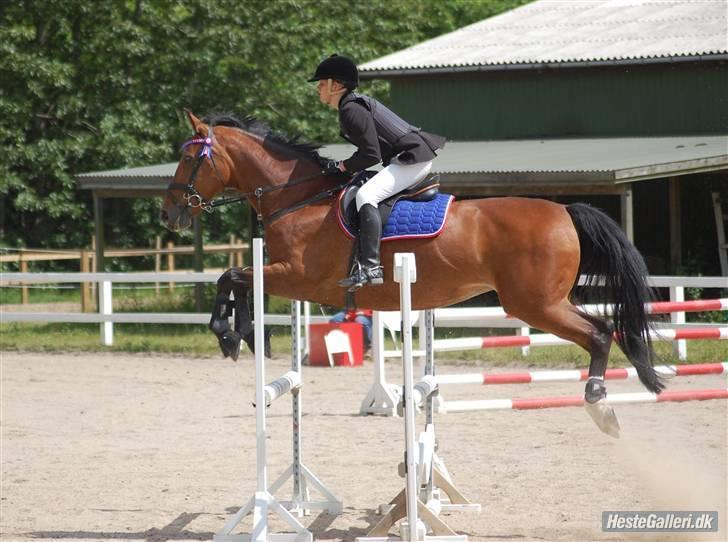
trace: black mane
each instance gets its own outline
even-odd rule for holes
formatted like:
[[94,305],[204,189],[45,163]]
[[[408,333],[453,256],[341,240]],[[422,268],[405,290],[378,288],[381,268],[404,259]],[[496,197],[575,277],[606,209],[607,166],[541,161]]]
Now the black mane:
[[211,126],[224,126],[236,128],[263,138],[266,144],[276,144],[278,147],[318,163],[328,160],[328,158],[321,156],[317,151],[322,145],[306,141],[302,141],[300,135],[290,136],[273,130],[265,123],[252,116],[245,116],[242,120],[231,114],[227,113],[209,115],[202,120]]

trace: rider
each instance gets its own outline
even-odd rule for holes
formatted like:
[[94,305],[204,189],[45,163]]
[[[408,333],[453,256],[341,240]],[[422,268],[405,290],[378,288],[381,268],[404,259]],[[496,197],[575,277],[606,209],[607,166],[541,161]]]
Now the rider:
[[430,171],[436,150],[444,147],[445,138],[424,132],[408,123],[375,99],[352,91],[359,85],[358,71],[354,62],[348,58],[334,54],[320,63],[309,82],[318,81],[318,90],[320,101],[339,111],[340,135],[358,148],[349,159],[341,161],[329,161],[324,168],[324,174],[331,175],[344,173],[351,175],[382,162],[385,167],[362,186],[356,196],[356,205],[360,221],[359,246],[359,265],[353,266],[350,276],[338,282],[353,291],[368,283],[374,285],[383,284],[383,272],[380,263],[380,239],[382,226],[378,206],[381,201],[414,185],[425,177]]

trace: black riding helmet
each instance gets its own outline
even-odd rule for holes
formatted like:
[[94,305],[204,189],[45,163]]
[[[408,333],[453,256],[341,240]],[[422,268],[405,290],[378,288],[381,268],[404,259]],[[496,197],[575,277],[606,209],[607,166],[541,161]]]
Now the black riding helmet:
[[354,89],[358,86],[359,82],[358,70],[354,62],[350,59],[346,57],[335,54],[322,61],[316,69],[313,77],[308,82],[312,82],[320,80],[333,79],[340,82],[350,89]]

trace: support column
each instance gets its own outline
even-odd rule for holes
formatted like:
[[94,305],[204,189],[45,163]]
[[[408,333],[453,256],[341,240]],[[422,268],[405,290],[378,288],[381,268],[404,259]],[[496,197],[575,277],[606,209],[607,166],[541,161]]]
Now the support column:
[[91,270],[95,272],[105,272],[105,266],[104,253],[105,249],[104,224],[103,199],[94,190],[93,195],[94,214],[95,232],[95,253],[96,269]]
[[682,262],[682,246],[681,223],[680,183],[678,177],[670,177],[668,181],[669,185],[669,217],[670,239],[670,272],[675,275]]
[[[202,231],[201,214],[193,218],[194,246],[194,270],[197,272],[203,272],[204,268],[203,255],[204,257]],[[206,309],[204,301],[204,285],[201,283],[195,283],[195,306],[197,312],[205,312]]]
[[631,183],[624,186],[624,191],[620,194],[621,212],[621,225],[630,242],[634,243],[633,205],[633,193]]

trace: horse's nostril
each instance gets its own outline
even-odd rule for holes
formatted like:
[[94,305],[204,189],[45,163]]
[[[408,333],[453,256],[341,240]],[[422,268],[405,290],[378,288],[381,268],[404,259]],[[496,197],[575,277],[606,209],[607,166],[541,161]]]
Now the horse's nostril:
[[168,214],[166,210],[162,209],[160,213],[160,216],[161,220],[166,221],[167,221],[168,217]]

